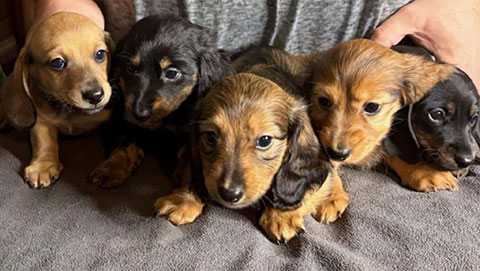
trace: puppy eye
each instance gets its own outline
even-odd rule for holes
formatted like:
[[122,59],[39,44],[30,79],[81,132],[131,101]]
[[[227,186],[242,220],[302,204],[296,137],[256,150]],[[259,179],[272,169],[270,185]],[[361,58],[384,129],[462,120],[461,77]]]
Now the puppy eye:
[[439,122],[444,120],[445,116],[445,111],[443,109],[439,108],[433,110],[429,113],[429,117],[431,121],[435,122]]
[[367,103],[364,108],[364,112],[368,115],[374,115],[379,112],[379,111],[381,107],[379,104],[375,103]]
[[478,115],[473,115],[470,120],[469,122],[471,126],[473,126],[477,123],[478,119]]
[[263,136],[258,139],[256,144],[256,148],[260,150],[267,150],[272,144],[272,137],[270,136]]
[[320,97],[318,100],[319,104],[323,107],[328,108],[331,106],[331,102],[328,98],[324,97]]
[[208,145],[212,146],[216,145],[218,138],[218,137],[215,132],[209,131],[205,133],[205,140]]
[[66,67],[66,62],[61,58],[56,58],[52,60],[51,59],[50,65],[54,70],[59,72],[64,70]]
[[131,63],[128,63],[126,67],[128,73],[130,74],[134,74],[136,69],[135,65]]
[[167,78],[169,80],[175,80],[179,78],[180,77],[180,73],[177,69],[173,68],[168,68],[165,72],[165,78]]
[[98,50],[95,54],[94,58],[97,63],[102,63],[104,62],[106,57],[106,52],[107,54],[106,50],[100,49],[102,50]]

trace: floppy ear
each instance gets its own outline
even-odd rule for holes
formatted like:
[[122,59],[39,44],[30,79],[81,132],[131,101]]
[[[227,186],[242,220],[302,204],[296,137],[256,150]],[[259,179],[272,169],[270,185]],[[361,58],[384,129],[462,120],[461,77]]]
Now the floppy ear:
[[404,106],[419,101],[429,90],[433,89],[436,84],[446,79],[455,71],[455,67],[453,65],[433,62],[429,60],[425,59],[425,57],[411,54],[401,54],[397,56],[400,57],[399,62],[400,63],[399,72],[401,75],[401,93],[402,101]]
[[28,128],[34,126],[36,119],[36,112],[33,103],[28,95],[29,91],[28,72],[30,57],[27,49],[24,47],[20,52],[19,56],[16,61],[12,74],[7,78],[0,91],[0,100],[3,110],[6,114],[11,124],[20,128]]
[[190,191],[194,191],[200,199],[204,202],[208,202],[210,198],[204,182],[203,168],[200,156],[199,143],[200,137],[199,126],[200,110],[202,107],[202,100],[200,99],[195,106],[194,115],[192,119],[189,142],[185,150],[189,152],[190,164],[190,184],[188,184]]
[[224,53],[217,51],[212,50],[208,50],[200,54],[199,61],[199,65],[200,75],[198,83],[198,88],[199,94],[202,94],[208,89],[217,81],[221,78],[225,76],[231,75],[235,73],[230,60]]
[[292,113],[288,129],[288,149],[281,166],[275,177],[271,190],[273,198],[273,204],[275,208],[284,209],[294,209],[302,202],[305,192],[315,184],[321,186],[325,180],[331,168],[328,162],[320,159],[320,146],[312,128],[304,104]]
[[[410,130],[409,124],[409,110],[411,105],[403,108],[396,112],[395,117],[394,123],[387,137],[383,139],[382,143],[385,151],[389,155],[398,157],[402,160],[410,164],[414,164],[418,163],[421,159],[422,152],[417,146],[415,141],[412,137]],[[410,121],[415,122],[415,118],[413,116]]]
[[107,71],[109,71],[112,63],[112,57],[115,51],[115,44],[111,37],[110,33],[104,31],[104,37],[106,46],[107,44],[108,52],[108,64]]

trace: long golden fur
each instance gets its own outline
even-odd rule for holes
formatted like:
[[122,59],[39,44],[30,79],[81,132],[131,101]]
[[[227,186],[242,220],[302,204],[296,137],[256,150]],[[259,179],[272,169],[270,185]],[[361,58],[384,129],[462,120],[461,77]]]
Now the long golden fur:
[[[110,52],[113,48],[113,44],[108,35],[89,19],[81,15],[73,13],[62,12],[54,15],[47,19],[34,29],[29,45],[21,50],[13,72],[8,78],[1,91],[1,101],[3,110],[10,123],[18,127],[24,128],[31,127],[32,159],[29,166],[25,168],[25,178],[32,187],[46,187],[58,178],[63,167],[58,158],[57,132],[72,135],[76,135],[91,130],[110,117],[110,112],[103,109],[109,100],[112,92],[108,82],[107,73],[110,61]],[[91,89],[103,89],[102,97],[97,96],[94,104],[89,102],[85,97],[85,91]],[[61,71],[52,69],[53,60],[61,58],[65,64]]]
[[[328,165],[318,159],[319,145],[309,121],[307,107],[302,100],[288,92],[272,81],[251,73],[241,73],[220,80],[212,88],[205,98],[198,106],[200,111],[194,134],[193,145],[193,156],[198,158],[196,163],[200,168],[200,176],[192,174],[192,184],[187,184],[167,196],[158,199],[155,205],[158,215],[164,216],[177,225],[191,222],[201,213],[203,206],[198,182],[204,188],[209,199],[216,201],[229,208],[243,208],[263,201],[267,206],[260,219],[260,224],[269,237],[277,241],[288,241],[303,229],[303,216],[317,214],[316,207],[322,200],[322,195],[327,193],[319,189],[329,171]],[[259,140],[268,135],[272,139],[268,147],[263,149],[259,147]],[[284,176],[285,172],[294,173],[296,167],[302,168],[292,180]],[[241,189],[241,195],[234,199],[226,191]],[[298,121],[300,125],[298,129],[292,128]],[[287,187],[291,183],[299,183],[293,187]],[[313,182],[302,179],[316,178]],[[172,202],[177,202],[176,207],[172,206]],[[186,205],[196,207],[192,208],[185,208]],[[263,70],[262,74],[269,74]],[[287,190],[287,194],[281,194]]]
[[[341,44],[314,56],[313,60],[311,84],[311,99],[312,107],[310,115],[321,145],[336,167],[343,165],[370,167],[381,161],[385,156],[382,145],[382,141],[388,134],[395,114],[401,107],[417,101],[423,97],[435,84],[449,76],[454,70],[453,65],[433,63],[420,56],[401,54],[368,40],[353,40]],[[347,197],[339,181],[333,197]]]

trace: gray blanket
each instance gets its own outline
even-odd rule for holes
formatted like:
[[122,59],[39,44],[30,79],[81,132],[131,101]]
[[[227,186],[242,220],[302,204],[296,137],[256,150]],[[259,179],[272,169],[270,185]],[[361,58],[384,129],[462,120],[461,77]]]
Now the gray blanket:
[[[256,210],[235,211],[209,204],[195,223],[177,228],[164,219],[153,217],[152,204],[157,197],[169,193],[172,185],[161,171],[158,161],[147,154],[145,161],[123,187],[111,190],[103,190],[87,183],[84,177],[102,158],[100,144],[96,138],[61,139],[60,155],[65,168],[60,181],[49,188],[38,190],[30,189],[22,180],[20,175],[30,156],[28,138],[25,133],[14,132],[0,136],[0,270],[254,270],[480,270],[480,185],[478,177],[467,177],[459,182],[459,190],[454,192],[420,193],[403,188],[393,179],[379,172],[342,169],[346,189],[352,201],[343,216],[335,223],[328,225],[320,224],[310,217],[306,219],[306,231],[286,244],[277,245],[267,240],[258,227]],[[480,167],[474,166],[473,171],[480,172]]]

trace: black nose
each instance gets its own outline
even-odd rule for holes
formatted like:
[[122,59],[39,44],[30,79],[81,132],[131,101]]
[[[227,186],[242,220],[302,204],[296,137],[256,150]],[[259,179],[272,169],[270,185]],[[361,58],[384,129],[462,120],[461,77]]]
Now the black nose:
[[218,189],[219,194],[222,199],[227,202],[234,203],[238,202],[242,197],[243,195],[243,188],[240,186],[224,187],[220,185]]
[[472,165],[473,161],[473,156],[471,155],[467,155],[457,154],[455,157],[455,161],[459,167],[464,168],[469,166]]
[[343,148],[345,149],[333,150],[332,148],[328,147],[327,150],[328,155],[332,160],[343,161],[347,159],[351,152],[351,149]]
[[148,120],[151,115],[151,109],[146,107],[144,108],[139,108],[135,109],[132,113],[133,113],[134,118],[140,121],[144,121]]
[[92,105],[96,105],[97,104],[102,100],[104,96],[104,92],[102,88],[98,88],[90,90],[82,93],[82,98]]

